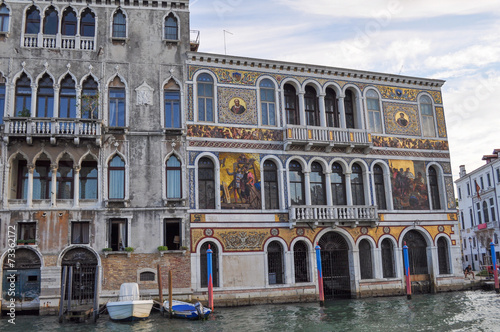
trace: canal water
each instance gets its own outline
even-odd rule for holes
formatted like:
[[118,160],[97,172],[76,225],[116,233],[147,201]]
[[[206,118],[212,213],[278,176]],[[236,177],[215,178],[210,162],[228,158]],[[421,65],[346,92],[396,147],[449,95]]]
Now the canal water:
[[251,332],[264,331],[278,332],[303,331],[311,332],[320,331],[368,331],[372,332],[411,331],[500,331],[500,296],[491,291],[467,291],[463,292],[442,293],[434,295],[413,295],[411,300],[407,300],[406,296],[396,297],[328,301],[323,308],[316,303],[290,304],[256,306],[232,308],[216,308],[216,312],[207,321],[188,321],[177,319],[167,319],[158,312],[154,312],[148,320],[124,323],[112,322],[107,315],[101,316],[97,323],[69,323],[59,324],[55,316],[16,316],[16,325],[10,324],[5,316],[0,321],[0,331],[69,331],[73,332],[86,331],[194,331],[199,332],[208,331]]

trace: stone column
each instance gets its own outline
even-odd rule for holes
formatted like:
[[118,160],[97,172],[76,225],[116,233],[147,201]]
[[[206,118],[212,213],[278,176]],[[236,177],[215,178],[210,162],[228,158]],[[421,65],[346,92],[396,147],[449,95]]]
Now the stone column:
[[325,98],[326,94],[322,93],[319,96],[319,108],[320,126],[323,127],[327,127],[326,117],[325,102]]
[[338,108],[340,119],[340,128],[346,128],[345,108],[344,101],[344,96],[339,96],[338,99]]
[[304,98],[305,92],[302,91],[298,93],[299,99],[299,120],[300,118],[298,125],[306,126],[307,125],[305,113],[305,102]]
[[27,165],[28,171],[28,184],[27,197],[26,195],[27,201],[27,205],[30,209],[32,207],[33,197],[33,174],[35,169],[35,165],[33,164],[29,164]]
[[56,164],[51,164],[52,179],[51,184],[51,206],[55,207],[56,206],[57,192],[57,175],[58,165]]
[[352,206],[353,204],[352,194],[351,185],[351,172],[349,171],[350,172],[345,172],[345,176],[346,194],[346,200],[347,206]]
[[305,201],[305,205],[310,206],[311,204],[310,182],[310,172],[308,171],[304,171],[304,185]]
[[79,166],[75,166],[74,169],[74,194],[73,192],[74,199],[74,207],[78,207],[79,205],[79,173],[81,169],[81,167]]
[[326,197],[326,205],[328,206],[332,206],[333,204],[332,198],[331,183],[331,171],[329,170],[324,172],[325,176],[325,183],[326,189],[325,187]]

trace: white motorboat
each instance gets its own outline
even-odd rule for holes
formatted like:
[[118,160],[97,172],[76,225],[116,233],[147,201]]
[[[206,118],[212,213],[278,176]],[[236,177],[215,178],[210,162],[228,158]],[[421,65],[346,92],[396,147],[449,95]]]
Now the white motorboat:
[[[210,308],[205,308],[199,301],[195,304],[180,301],[172,300],[172,316],[177,318],[198,319],[205,319],[209,316],[212,311]],[[163,306],[166,311],[169,312],[169,301],[164,301]]]
[[145,319],[149,317],[153,304],[153,300],[140,300],[138,283],[123,283],[120,288],[120,293],[118,301],[114,302],[107,302],[107,308],[110,318],[114,320],[124,320]]

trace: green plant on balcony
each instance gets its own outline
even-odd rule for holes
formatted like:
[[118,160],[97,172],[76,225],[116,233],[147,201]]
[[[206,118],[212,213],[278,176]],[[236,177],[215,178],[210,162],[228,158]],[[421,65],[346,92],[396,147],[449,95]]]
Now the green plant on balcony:
[[125,247],[124,251],[125,250],[127,252],[133,252],[134,250],[134,248],[132,247]]
[[31,115],[31,111],[27,108],[23,108],[23,109],[17,112],[16,116],[19,117],[30,117]]
[[98,119],[99,101],[99,93],[97,93],[93,95],[87,95],[83,94],[80,98],[81,113],[81,117],[84,119],[94,119],[92,120]]
[[111,252],[112,250],[112,248],[103,248],[102,251],[105,252]]
[[17,244],[20,245],[32,245],[36,244],[36,240],[34,239],[29,239],[25,240],[19,239],[18,241],[17,239]]
[[168,251],[168,246],[158,246],[158,251]]

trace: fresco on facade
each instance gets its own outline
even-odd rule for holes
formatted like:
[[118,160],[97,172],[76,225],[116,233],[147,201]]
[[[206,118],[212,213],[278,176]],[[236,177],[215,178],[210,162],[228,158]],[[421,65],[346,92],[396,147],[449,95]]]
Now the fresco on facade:
[[218,122],[221,123],[232,124],[255,125],[258,123],[257,112],[256,91],[248,89],[236,88],[218,87],[218,97],[217,101],[218,107]]
[[394,206],[395,210],[429,210],[428,195],[426,180],[425,163],[423,162],[415,162],[408,160],[389,160],[389,163],[391,171],[391,181]]
[[281,141],[283,138],[283,133],[279,130],[273,130],[253,128],[222,127],[216,126],[192,125],[188,125],[188,136],[202,138],[213,138],[236,139],[252,140],[271,141]]
[[387,134],[410,135],[413,136],[421,136],[417,105],[388,102],[383,102],[385,126]]
[[221,184],[220,188],[221,202],[222,209],[261,209],[260,171],[259,154],[229,153],[220,153],[219,157],[220,161],[220,178]]
[[385,147],[398,148],[411,149],[434,150],[448,150],[448,142],[444,141],[424,139],[418,139],[402,138],[392,137],[372,136],[372,140],[375,147]]

